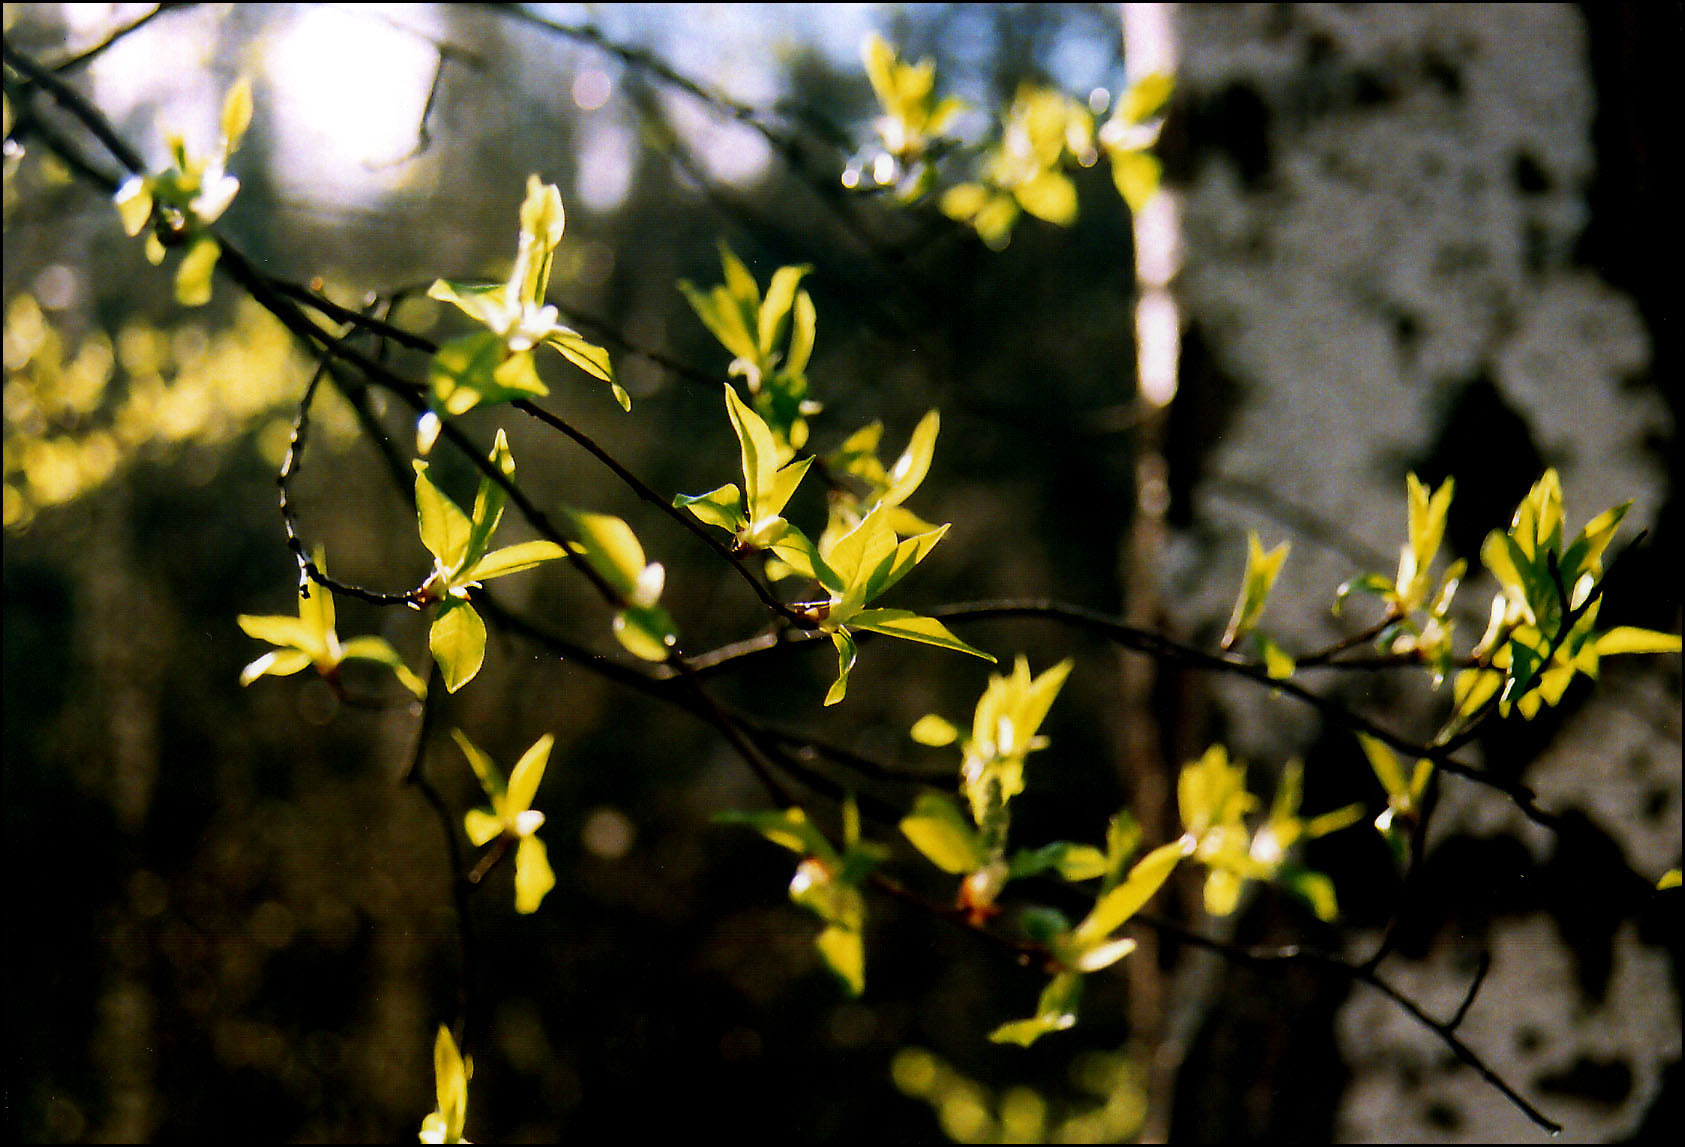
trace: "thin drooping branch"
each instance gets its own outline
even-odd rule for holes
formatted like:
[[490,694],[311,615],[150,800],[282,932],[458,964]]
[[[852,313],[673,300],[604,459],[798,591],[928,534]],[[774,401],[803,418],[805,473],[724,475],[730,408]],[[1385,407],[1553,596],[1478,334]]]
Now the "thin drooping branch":
[[1470,1067],[1537,1126],[1555,1136],[1563,1127],[1534,1106],[1456,1034],[1486,975],[1488,961],[1484,959],[1454,1016],[1449,1021],[1439,1021],[1367,963],[1355,964],[1337,955],[1296,945],[1273,948],[1248,947],[1214,941],[1201,934],[1143,912],[1132,919],[1183,942],[1215,953],[1235,964],[1265,966],[1304,962],[1376,989],[1417,1022],[1434,1034],[1461,1062]]
[[330,577],[307,550],[297,524],[297,515],[292,503],[291,484],[302,466],[309,425],[309,413],[320,383],[331,369],[331,354],[324,352],[307,385],[299,404],[290,435],[288,448],[277,476],[278,498],[286,542],[298,565],[300,573],[299,593],[307,597],[313,582],[332,592],[379,605],[407,604],[416,606],[425,600],[425,585],[397,593],[374,591]]
[[54,73],[14,49],[9,42],[0,45],[4,62],[35,83],[84,126],[130,174],[141,174],[145,166],[144,158],[122,138],[106,117],[79,92]]
[[444,837],[451,882],[451,896],[457,919],[457,935],[459,955],[459,973],[457,981],[457,1032],[459,1040],[467,1039],[471,1018],[472,986],[475,975],[475,939],[470,912],[471,883],[466,877],[462,848],[457,835],[457,818],[437,788],[426,775],[425,766],[427,750],[444,692],[442,673],[435,663],[429,674],[414,750],[403,780],[416,787],[437,817]]

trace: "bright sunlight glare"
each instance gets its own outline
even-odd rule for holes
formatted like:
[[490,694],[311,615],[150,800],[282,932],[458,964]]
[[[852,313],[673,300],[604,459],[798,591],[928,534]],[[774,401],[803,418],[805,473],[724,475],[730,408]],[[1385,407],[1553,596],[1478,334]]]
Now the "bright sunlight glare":
[[373,13],[322,6],[303,9],[272,41],[265,59],[278,153],[287,157],[275,175],[293,194],[334,203],[378,194],[386,181],[374,177],[384,167],[402,173],[400,161],[416,147],[422,114],[437,62],[436,51],[423,36],[402,30]]

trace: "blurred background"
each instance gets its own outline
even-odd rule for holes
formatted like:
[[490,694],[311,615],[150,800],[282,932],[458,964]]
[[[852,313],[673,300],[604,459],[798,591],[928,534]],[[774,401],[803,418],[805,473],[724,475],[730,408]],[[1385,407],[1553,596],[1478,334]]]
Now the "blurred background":
[[[1397,561],[1405,473],[1459,480],[1447,545],[1470,560],[1546,465],[1561,471],[1571,525],[1634,498],[1603,620],[1679,632],[1678,397],[1677,219],[1663,179],[1682,29],[1679,5],[17,5],[6,6],[6,44],[51,67],[118,38],[63,73],[151,163],[164,164],[169,131],[209,150],[224,92],[249,75],[256,103],[223,231],[269,275],[323,283],[343,303],[407,290],[394,320],[439,338],[463,329],[421,293],[433,278],[502,279],[528,174],[559,184],[568,216],[549,297],[582,332],[610,348],[634,409],[552,358],[545,401],[665,495],[733,481],[738,452],[719,404],[727,360],[674,285],[717,283],[722,240],[765,282],[778,266],[805,262],[817,311],[815,449],[881,418],[891,459],[928,408],[943,414],[934,466],[911,508],[953,529],[891,605],[1038,596],[1124,616],[1214,648],[1239,586],[1248,529],[1294,544],[1267,625],[1289,648],[1310,649],[1363,627],[1326,609],[1341,580]],[[6,981],[6,1131],[19,1140],[409,1141],[433,1104],[432,1035],[458,1008],[457,925],[439,822],[404,776],[419,721],[389,676],[349,670],[350,703],[307,674],[239,687],[240,668],[264,651],[234,617],[294,612],[296,571],[276,508],[275,476],[311,365],[270,317],[223,279],[210,306],[184,311],[105,196],[22,129],[5,180],[4,786],[14,923]],[[790,855],[714,814],[769,806],[765,792],[712,727],[495,627],[481,677],[447,701],[426,769],[457,812],[484,802],[444,727],[459,727],[507,769],[542,732],[558,741],[537,802],[559,883],[535,916],[513,914],[507,863],[472,898],[470,1138],[490,1142],[718,1131],[750,1140],[1110,1139],[1491,1141],[1544,1135],[1383,997],[1305,966],[1252,971],[1141,933],[1143,950],[1087,987],[1081,1024],[1026,1051],[987,1042],[995,1025],[1030,1014],[1044,978],[942,921],[886,897],[870,901],[866,995],[847,1001],[813,953],[817,922],[786,900]],[[1462,1034],[1575,1142],[1673,1137],[1678,1127],[1678,915],[1617,890],[1616,860],[1654,879],[1681,856],[1678,656],[1618,661],[1535,723],[1498,725],[1470,757],[1536,787],[1571,830],[1544,834],[1489,790],[1450,785],[1389,975],[1438,1016],[1453,1012],[1483,952],[1493,968]],[[1174,831],[1174,767],[1224,739],[1264,793],[1290,755],[1307,757],[1307,811],[1385,801],[1351,739],[1271,694],[1146,663],[1046,621],[968,623],[961,637],[1037,669],[1076,659],[1014,818],[1020,841],[1093,840],[1127,803],[1155,842]],[[1081,214],[1065,229],[1026,217],[998,252],[933,210],[842,188],[878,113],[859,50],[874,29],[976,108],[959,126],[972,139],[1029,79],[1101,108],[1146,70],[1172,69],[1178,89],[1161,144],[1167,190],[1132,220],[1103,164],[1075,170]],[[836,664],[827,644],[789,650],[714,679],[721,700],[893,766],[899,780],[817,768],[904,807],[921,779],[948,785],[957,760],[906,737],[927,711],[966,721],[989,667],[920,646],[867,643],[843,706],[819,705]],[[668,571],[665,599],[691,652],[754,636],[766,618],[740,579],[575,446],[500,409],[461,420],[480,443],[503,424],[534,502],[620,514]],[[399,591],[427,573],[410,499],[346,407],[324,397],[293,493],[303,533],[344,581]],[[1333,929],[1268,891],[1229,922],[1201,921],[1197,882],[1171,888],[1164,916],[1246,942],[1306,941],[1363,958],[1400,902],[1397,876],[1372,832],[1319,840],[1307,859],[1334,878],[1346,920]],[[499,602],[614,655],[603,607],[567,568],[543,568],[494,585]],[[1415,676],[1317,682],[1386,724],[1428,735],[1443,702]],[[424,669],[425,616],[339,599],[340,634],[380,633]],[[900,846],[894,871],[932,899],[950,891]],[[1463,641],[1479,635],[1490,583],[1470,577]],[[467,465],[440,454],[434,470],[460,499],[473,489]],[[384,429],[407,453],[408,409],[393,402]],[[791,516],[818,525],[820,497],[805,490]],[[39,97],[46,125],[85,138]]]

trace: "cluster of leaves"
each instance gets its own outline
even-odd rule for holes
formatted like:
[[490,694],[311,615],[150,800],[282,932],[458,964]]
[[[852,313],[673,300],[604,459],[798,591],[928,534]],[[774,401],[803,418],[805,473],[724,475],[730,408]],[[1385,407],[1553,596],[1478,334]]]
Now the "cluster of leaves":
[[[1600,630],[1596,623],[1602,600],[1603,556],[1631,503],[1617,505],[1596,516],[1565,544],[1561,484],[1554,468],[1538,480],[1518,506],[1507,530],[1491,530],[1481,547],[1481,562],[1498,583],[1486,632],[1466,655],[1455,652],[1452,606],[1468,567],[1462,559],[1451,562],[1436,581],[1433,575],[1455,488],[1449,478],[1433,493],[1413,474],[1406,476],[1407,534],[1395,578],[1371,571],[1347,581],[1338,588],[1333,608],[1336,616],[1353,592],[1380,598],[1385,612],[1374,630],[1376,646],[1403,662],[1421,664],[1430,671],[1436,689],[1450,676],[1454,708],[1435,740],[1447,744],[1491,711],[1533,718],[1543,705],[1557,705],[1577,675],[1596,678],[1601,657],[1618,654],[1679,652],[1680,637],[1629,625]],[[1299,661],[1256,628],[1289,550],[1286,543],[1266,552],[1253,534],[1241,591],[1222,643],[1226,651],[1250,635],[1270,678],[1289,678],[1296,672]],[[1387,792],[1396,796],[1415,786],[1387,784]]]
[[862,840],[858,808],[851,798],[843,807],[843,849],[839,852],[799,806],[765,812],[727,812],[716,818],[722,823],[743,824],[802,857],[789,884],[790,900],[814,913],[826,926],[814,942],[823,960],[851,996],[860,996],[865,987],[865,959],[864,936],[866,908],[862,886],[875,868],[887,858],[888,851],[884,846]]
[[[835,456],[827,457],[826,472],[858,476],[868,492],[843,490],[830,500],[826,526],[817,542],[782,515],[816,458],[795,456],[809,433],[805,417],[773,426],[727,383],[724,388],[728,419],[739,444],[742,488],[731,482],[699,495],[679,495],[673,502],[704,523],[727,531],[737,555],[765,551],[777,559],[768,576],[801,576],[827,596],[798,606],[801,623],[829,634],[839,654],[838,676],[824,699],[828,706],[842,701],[858,652],[854,631],[871,632],[949,649],[994,661],[995,657],[960,640],[938,620],[905,610],[867,607],[925,559],[949,527],[929,525],[901,507],[927,474],[940,424],[934,410],[920,422],[905,453],[887,470],[875,453],[883,429],[877,422],[852,434]],[[763,382],[769,377],[754,361],[745,366],[743,315],[756,313],[762,336],[750,348],[775,346],[784,313],[794,307],[799,315],[790,360],[804,363],[811,348],[812,305],[800,306],[807,293],[794,291],[803,269],[787,266],[776,270],[763,303],[756,280],[728,250],[723,250],[727,281],[706,294],[687,284],[681,284],[698,314],[727,350],[737,355],[730,370]],[[810,403],[795,409],[798,416],[816,413],[818,408]],[[772,365],[776,357],[769,348],[757,362]],[[778,418],[781,405],[775,401],[766,404]]]
[[[1096,126],[1096,113],[1109,103],[1096,98],[1085,104],[1047,85],[1023,83],[984,144],[973,149],[974,168],[966,178],[951,181],[938,197],[939,208],[947,217],[971,226],[985,245],[1004,249],[1020,216],[1027,213],[1052,224],[1068,227],[1078,215],[1078,195],[1068,169],[1094,166],[1102,153],[1107,157],[1116,189],[1132,212],[1139,212],[1159,189],[1163,167],[1150,150],[1158,137],[1172,90],[1171,76],[1152,72],[1126,87],[1106,121]],[[882,150],[856,161],[844,176],[845,185],[891,188],[899,199],[911,203],[927,197],[943,180],[937,173],[941,159],[961,146],[948,132],[968,109],[957,97],[936,95],[934,61],[904,62],[881,37],[871,36],[863,49],[866,72],[883,111],[874,124]]]
[[242,77],[226,95],[220,120],[221,136],[218,148],[207,156],[189,156],[183,136],[172,133],[167,140],[173,165],[156,173],[130,176],[117,190],[114,198],[126,232],[133,237],[152,224],[146,243],[147,258],[155,265],[161,264],[169,247],[187,248],[176,277],[175,292],[177,301],[184,306],[200,306],[210,301],[212,276],[221,251],[216,239],[205,230],[225,212],[239,190],[239,180],[226,172],[226,165],[249,126],[253,110],[251,82]]
[[[1019,910],[1020,949],[1039,957],[1049,977],[1032,1016],[999,1025],[990,1038],[1022,1046],[1074,1025],[1085,978],[1126,958],[1137,942],[1123,933],[1187,861],[1203,870],[1202,905],[1211,917],[1234,914],[1249,883],[1277,884],[1326,922],[1338,916],[1333,882],[1298,861],[1299,845],[1362,819],[1359,804],[1303,816],[1301,764],[1283,768],[1267,813],[1222,744],[1181,767],[1176,791],[1182,832],[1139,856],[1144,834],[1128,809],[1115,814],[1099,844],[1058,840],[1027,848],[1012,840],[1011,803],[1026,791],[1029,755],[1049,747],[1041,729],[1074,666],[1068,659],[1034,675],[1022,654],[1009,673],[991,675],[966,730],[933,713],[912,727],[916,742],[960,751],[956,792],[925,790],[897,826],[916,852],[956,884],[953,912],[975,930],[991,929],[1005,893],[1047,879],[1095,889],[1081,920],[1036,902]],[[821,412],[806,378],[818,325],[803,266],[778,267],[766,287],[723,245],[721,285],[678,285],[703,324],[732,356],[723,386],[727,420],[738,443],[740,478],[672,505],[727,535],[731,559],[757,557],[769,582],[809,586],[808,600],[767,599],[784,622],[828,636],[839,657],[825,705],[843,701],[864,631],[997,661],[928,615],[873,605],[930,555],[949,527],[928,523],[905,506],[929,473],[941,420],[929,411],[893,463],[883,463],[881,422],[854,430],[828,455],[809,452],[810,420]],[[447,341],[432,354],[413,467],[419,539],[434,561],[426,581],[400,600],[432,611],[428,645],[447,696],[470,685],[485,663],[487,629],[473,602],[483,583],[563,558],[584,574],[612,608],[614,637],[635,658],[685,668],[673,619],[660,603],[666,577],[621,518],[563,507],[570,532],[493,549],[516,469],[505,432],[498,428],[470,511],[435,485],[426,458],[449,420],[474,409],[547,395],[534,352],[548,345],[631,407],[606,352],[566,326],[544,297],[565,221],[559,190],[531,175],[520,210],[520,239],[510,276],[498,283],[434,282],[429,296],[456,306],[484,328]],[[1335,611],[1352,592],[1379,596],[1386,611],[1374,638],[1389,655],[1455,681],[1441,745],[1492,711],[1532,717],[1610,653],[1678,651],[1680,638],[1628,627],[1597,629],[1605,551],[1627,507],[1605,511],[1564,546],[1560,484],[1552,470],[1528,493],[1507,531],[1493,531],[1480,556],[1500,586],[1486,634],[1466,656],[1455,653],[1449,611],[1466,566],[1458,561],[1433,578],[1454,487],[1407,482],[1408,534],[1395,578],[1368,573],[1339,588]],[[1117,187],[1134,211],[1156,190],[1159,172],[1149,148],[1171,91],[1168,77],[1149,76],[1125,92],[1110,120],[1096,129],[1093,110],[1047,88],[1021,88],[972,176],[939,194],[941,212],[1002,247],[1022,212],[1067,225],[1077,213],[1068,167],[1108,155]],[[726,814],[799,856],[788,896],[822,922],[816,948],[850,995],[866,988],[866,888],[881,876],[892,849],[866,837],[854,799],[842,802],[840,846],[793,800],[772,811]],[[208,230],[239,187],[225,166],[251,119],[250,87],[240,83],[224,104],[222,149],[197,160],[172,138],[173,168],[125,182],[116,201],[130,235],[153,223],[148,252],[188,245],[176,292],[190,306],[204,301],[221,247]],[[476,883],[512,849],[516,912],[535,913],[555,884],[535,803],[555,737],[541,734],[507,776],[458,728],[450,732],[488,800],[462,817],[462,831],[483,854],[468,879]],[[936,97],[933,64],[905,64],[875,36],[865,47],[867,73],[885,111],[877,126],[887,164],[873,164],[876,181],[910,202],[934,193],[959,101]],[[337,689],[344,662],[363,660],[389,669],[408,692],[429,706],[441,702],[382,637],[340,638],[321,553],[294,617],[241,615],[242,629],[276,647],[245,667],[241,683],[313,669]],[[1238,601],[1221,645],[1228,655],[1249,639],[1260,660],[1234,665],[1285,682],[1314,654],[1296,658],[1257,628],[1289,552],[1285,543],[1268,552],[1253,534]],[[1409,775],[1388,746],[1367,735],[1361,743],[1388,802],[1373,824],[1405,864],[1436,768],[1424,757]],[[420,1129],[424,1142],[463,1142],[471,1066],[444,1025],[434,1042],[438,1105]],[[811,534],[784,516],[810,472],[829,483],[824,526]]]
[[543,183],[536,174],[529,177],[526,195],[520,209],[520,238],[509,278],[503,283],[465,283],[439,279],[429,288],[429,297],[454,304],[486,329],[451,339],[435,352],[430,370],[429,409],[418,427],[418,453],[429,453],[443,418],[458,416],[481,405],[502,403],[547,395],[549,391],[536,372],[534,349],[548,345],[589,376],[608,383],[623,410],[630,411],[630,396],[616,380],[608,352],[560,322],[558,309],[545,301],[555,253],[565,231],[565,214],[558,188]]
[[[389,641],[379,636],[363,635],[342,642],[335,629],[336,612],[331,591],[304,581],[300,586],[297,616],[275,615],[240,615],[237,620],[242,630],[252,637],[278,647],[249,663],[240,674],[241,685],[248,685],[262,676],[288,676],[313,667],[332,687],[341,688],[341,666],[348,661],[366,661],[389,668],[407,690],[420,699],[426,696],[426,684],[409,668]],[[319,549],[313,561],[319,570],[326,573],[326,558]]]
[[1507,531],[1491,531],[1481,547],[1482,562],[1501,587],[1493,599],[1488,628],[1473,650],[1471,667],[1457,674],[1453,688],[1457,709],[1447,729],[1457,732],[1495,699],[1500,714],[1507,717],[1513,708],[1529,719],[1545,704],[1557,705],[1576,676],[1597,677],[1601,657],[1615,654],[1680,652],[1681,637],[1626,625],[1602,630],[1596,624],[1602,601],[1603,556],[1631,502],[1615,506],[1594,517],[1565,546],[1562,491],[1557,473],[1552,468],[1545,473],[1518,506]]

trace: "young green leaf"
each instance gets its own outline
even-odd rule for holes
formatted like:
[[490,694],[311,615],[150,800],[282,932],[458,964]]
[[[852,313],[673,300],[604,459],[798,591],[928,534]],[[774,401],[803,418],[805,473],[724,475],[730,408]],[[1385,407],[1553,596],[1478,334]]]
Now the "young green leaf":
[[[432,482],[427,461],[415,460],[415,493],[420,541],[434,557],[434,570],[423,587],[425,599],[441,604],[430,630],[430,649],[444,674],[448,690],[454,693],[474,678],[483,664],[486,636],[485,625],[469,602],[470,591],[484,581],[531,569],[542,563],[567,556],[565,549],[549,541],[537,540],[487,552],[504,507],[505,491],[489,477],[481,480],[471,517]],[[504,433],[500,428],[488,459],[506,479],[513,476],[515,463]]]
[[1269,552],[1265,552],[1255,532],[1248,532],[1248,554],[1242,590],[1221,643],[1223,650],[1232,649],[1237,642],[1254,628],[1266,605],[1275,581],[1290,550],[1290,543],[1284,541]]
[[430,1144],[460,1144],[468,1142],[464,1137],[467,1103],[467,1083],[472,1074],[472,1062],[461,1056],[448,1027],[441,1023],[435,1042],[434,1052],[437,1104],[435,1111],[424,1118],[419,1135],[420,1142]]
[[[338,681],[339,667],[346,661],[363,660],[389,667],[403,686],[418,698],[425,697],[426,685],[409,668],[389,642],[378,636],[360,636],[342,642],[335,631],[335,610],[331,592],[321,585],[301,586],[297,617],[273,615],[239,615],[237,622],[248,635],[279,647],[249,663],[241,672],[240,681],[244,687],[264,675],[287,676],[313,666],[327,680]],[[314,557],[316,567],[325,573],[327,564],[319,549]]]
[[465,831],[474,845],[482,847],[500,836],[516,842],[515,869],[516,912],[526,915],[535,912],[556,881],[544,845],[535,835],[546,819],[543,813],[531,808],[544,773],[554,741],[552,734],[544,734],[521,756],[506,784],[493,762],[459,730],[453,728],[452,735],[477,776],[490,806],[470,810],[464,817]]
[[1043,1035],[1072,1028],[1076,1021],[1076,1009],[1081,995],[1081,975],[1074,972],[1064,972],[1055,975],[1041,993],[1035,1016],[1029,1019],[1010,1022],[995,1029],[988,1038],[993,1042],[1015,1044],[1027,1048]]
[[949,797],[927,790],[916,799],[913,811],[899,822],[902,832],[924,856],[939,868],[952,875],[965,875],[980,868],[988,862],[989,856],[973,827]]
[[487,635],[484,622],[464,597],[447,597],[441,604],[429,630],[429,647],[440,669],[448,692],[455,693],[475,678],[483,664]]
[[576,534],[576,549],[619,597],[618,608],[612,623],[614,634],[626,650],[647,661],[666,661],[677,644],[676,628],[668,612],[658,604],[665,580],[664,567],[658,563],[646,563],[644,552],[634,533],[623,520],[611,515],[567,510]]

